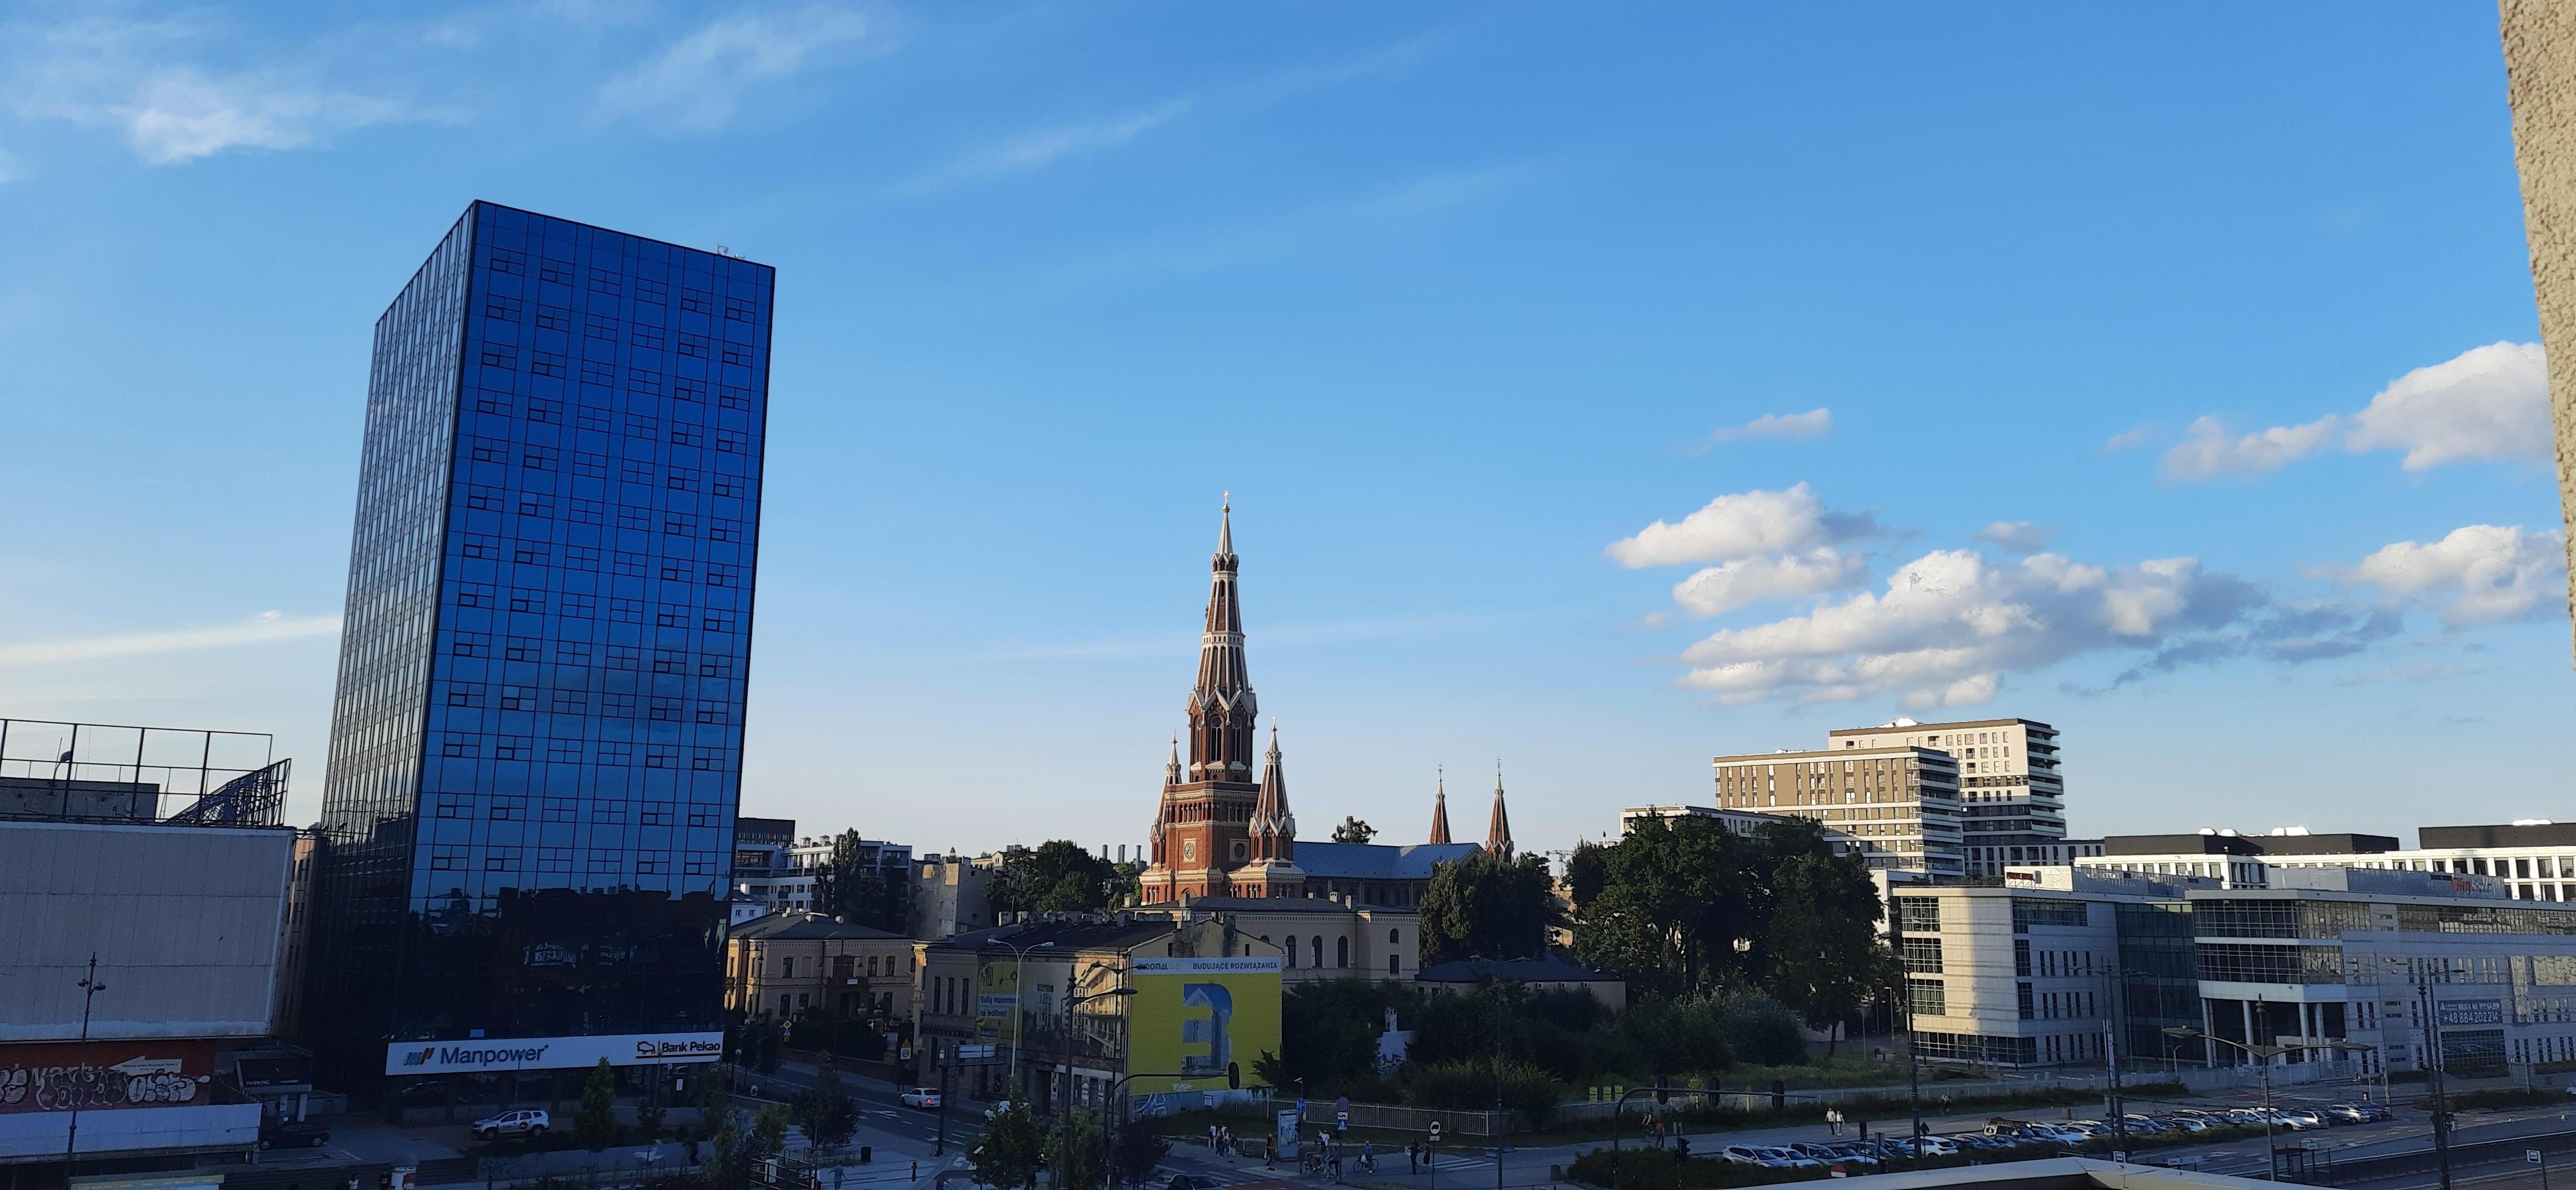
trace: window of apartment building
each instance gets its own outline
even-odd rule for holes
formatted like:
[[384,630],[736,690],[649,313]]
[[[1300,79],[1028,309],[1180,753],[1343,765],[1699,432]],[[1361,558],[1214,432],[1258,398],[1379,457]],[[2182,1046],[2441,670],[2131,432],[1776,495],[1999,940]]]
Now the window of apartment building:
[[1909,972],[1937,974],[1943,971],[1942,939],[1935,937],[1921,937],[1909,935],[1902,939],[1902,959],[1905,970]]
[[795,961],[793,957],[782,957],[781,962],[782,967],[781,978],[794,978]]
[[2019,1019],[2034,1019],[2036,1015],[2036,998],[2033,985],[2028,981],[2017,983],[2016,994]]

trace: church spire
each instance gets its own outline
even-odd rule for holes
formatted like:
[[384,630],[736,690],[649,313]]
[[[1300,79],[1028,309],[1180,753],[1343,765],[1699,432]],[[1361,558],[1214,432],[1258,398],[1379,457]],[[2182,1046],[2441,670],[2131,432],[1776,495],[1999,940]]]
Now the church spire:
[[1256,863],[1267,861],[1292,862],[1295,833],[1295,821],[1288,802],[1275,718],[1261,776],[1258,797],[1249,823],[1250,859]]
[[1183,771],[1178,746],[1178,739],[1176,734],[1172,739],[1170,752],[1166,768],[1166,788],[1183,783]]
[[1506,808],[1500,761],[1498,760],[1493,798],[1485,847],[1488,854],[1498,859],[1511,859],[1513,852],[1513,846]]
[[1446,844],[1452,842],[1445,802],[1445,771],[1436,778],[1434,810],[1428,842],[1434,844]]
[[1212,561],[1212,575],[1198,676],[1187,703],[1191,740],[1187,780],[1250,783],[1254,778],[1253,734],[1257,723],[1257,702],[1248,678],[1238,587],[1238,559],[1231,544],[1230,493],[1222,508],[1219,540]]

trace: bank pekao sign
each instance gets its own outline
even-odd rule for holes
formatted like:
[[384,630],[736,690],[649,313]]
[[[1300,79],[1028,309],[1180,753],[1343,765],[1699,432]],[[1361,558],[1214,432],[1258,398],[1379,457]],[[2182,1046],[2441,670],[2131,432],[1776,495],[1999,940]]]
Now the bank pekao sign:
[[531,1070],[587,1069],[604,1058],[616,1066],[709,1062],[723,1057],[722,1032],[654,1034],[403,1042],[388,1046],[385,1071],[389,1075],[416,1075]]

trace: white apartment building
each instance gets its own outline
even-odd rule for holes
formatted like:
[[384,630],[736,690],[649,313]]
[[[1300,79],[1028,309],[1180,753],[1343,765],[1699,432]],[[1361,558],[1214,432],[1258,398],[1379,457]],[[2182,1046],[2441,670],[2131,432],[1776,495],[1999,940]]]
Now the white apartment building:
[[2007,866],[2063,864],[2084,849],[2067,849],[2058,732],[2049,724],[2019,718],[1930,723],[1901,718],[1876,727],[1838,729],[1828,732],[1828,748],[1841,751],[1911,746],[1944,752],[1956,761],[1961,802],[1962,858],[1967,874],[2000,875]]
[[1937,878],[1963,875],[1958,761],[1945,751],[1921,746],[1854,747],[1722,756],[1713,759],[1717,809],[1809,818],[1858,841],[1872,869],[1920,872]]
[[2129,836],[2106,840],[2105,854],[2073,860],[2077,865],[2145,873],[2220,876],[2231,889],[2271,887],[2278,869],[2361,868],[2493,877],[2511,899],[2576,903],[2576,824],[2533,820],[2501,825],[2419,828],[2419,847],[2403,850],[2392,837],[2344,834],[2318,835],[2299,830],[2263,835],[2241,835],[2227,831],[2206,831],[2199,835]]

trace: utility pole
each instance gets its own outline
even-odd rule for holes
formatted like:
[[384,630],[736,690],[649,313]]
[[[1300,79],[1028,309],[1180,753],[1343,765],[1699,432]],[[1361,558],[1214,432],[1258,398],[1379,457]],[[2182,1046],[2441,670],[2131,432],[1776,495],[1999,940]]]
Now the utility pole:
[[106,986],[96,979],[97,956],[94,951],[88,958],[86,977],[76,985],[84,992],[84,1008],[79,1043],[80,1067],[72,1088],[71,1103],[63,1165],[64,1185],[71,1186],[81,1099],[87,1088],[88,1065],[86,1061],[93,999]]
[[2449,1149],[2450,1119],[2445,1091],[2444,1064],[2438,1017],[2439,1002],[2428,979],[2418,983],[2419,1000],[2424,1016],[2425,1053],[2429,1087],[2432,1097],[2432,1124],[2440,1190],[2453,1190],[2453,1181]]

